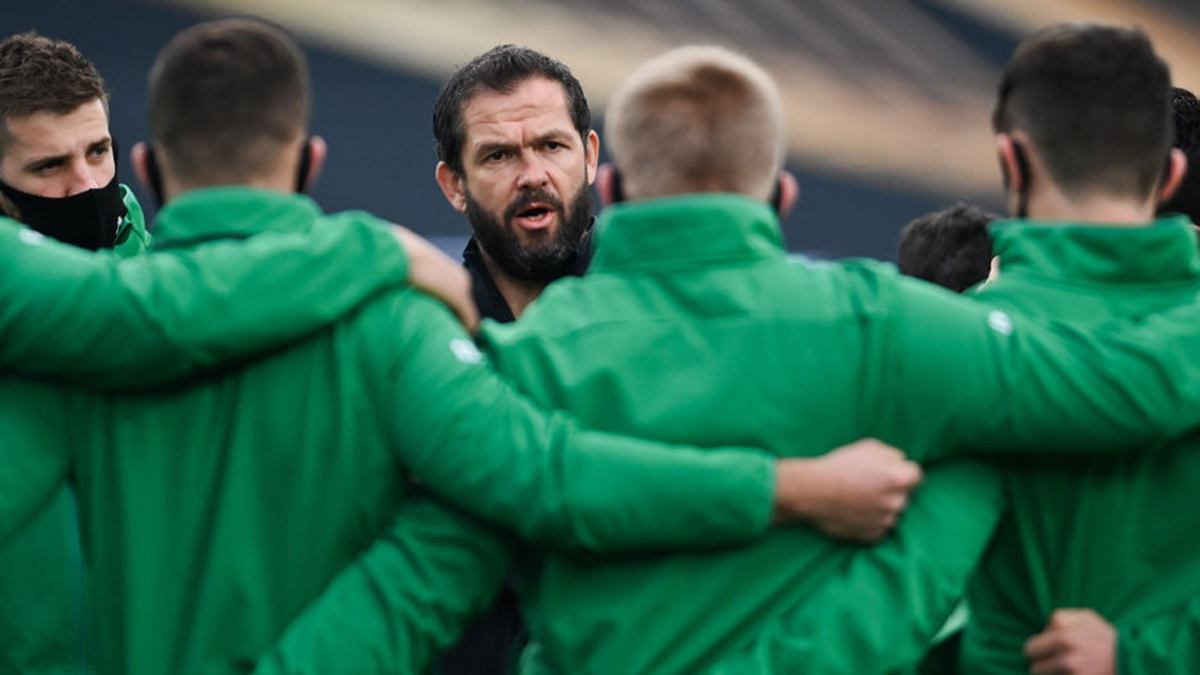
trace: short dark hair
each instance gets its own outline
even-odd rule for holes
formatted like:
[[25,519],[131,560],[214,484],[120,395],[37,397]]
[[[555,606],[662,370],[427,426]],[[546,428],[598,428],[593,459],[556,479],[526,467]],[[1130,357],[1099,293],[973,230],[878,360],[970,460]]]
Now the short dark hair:
[[1169,68],[1155,53],[1147,36],[1141,30],[1091,24],[1059,24],[1042,30],[1020,45],[1003,73],[993,117],[993,129],[999,133],[1020,129],[1029,135],[1053,180],[1068,194],[1099,190],[1122,196],[1148,197],[1160,179],[1171,142]]
[[914,219],[903,228],[899,244],[898,265],[901,272],[936,284],[960,293],[987,278],[993,254],[992,242],[988,234],[988,226],[1000,216],[986,212],[975,206],[960,202],[946,209],[930,213]]
[[503,93],[508,93],[530,78],[542,77],[558,82],[563,86],[572,123],[583,139],[591,129],[591,116],[589,106],[580,83],[563,63],[534,50],[520,46],[507,44],[495,47],[459,68],[441,90],[434,106],[433,127],[438,159],[447,164],[457,173],[463,173],[462,152],[466,134],[461,115],[469,101],[482,89]]
[[307,61],[298,46],[283,30],[260,20],[232,19],[199,24],[176,35],[159,54],[149,76],[147,96],[148,115],[152,139],[170,156],[172,172],[184,180],[196,182],[238,181],[267,172],[279,159],[282,148],[307,132],[311,97]]
[[1173,212],[1186,214],[1195,223],[1200,222],[1200,101],[1190,91],[1175,86],[1172,92],[1172,101],[1174,114],[1175,146],[1183,152],[1187,159],[1187,171],[1179,188],[1170,200],[1160,205],[1159,213]]
[[0,155],[12,141],[7,124],[10,119],[45,112],[65,116],[88,102],[99,99],[107,109],[107,93],[104,82],[94,65],[73,45],[67,42],[41,36],[32,31],[8,37],[0,43]]

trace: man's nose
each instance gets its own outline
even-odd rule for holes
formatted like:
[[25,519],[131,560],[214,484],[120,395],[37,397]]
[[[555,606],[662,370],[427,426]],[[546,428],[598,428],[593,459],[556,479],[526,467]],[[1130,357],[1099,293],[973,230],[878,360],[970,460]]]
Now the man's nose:
[[548,183],[548,175],[542,160],[536,153],[527,150],[523,155],[521,170],[518,180],[518,188],[531,188],[540,187]]
[[93,189],[102,187],[99,174],[101,169],[90,164],[84,159],[71,162],[66,196],[72,196]]

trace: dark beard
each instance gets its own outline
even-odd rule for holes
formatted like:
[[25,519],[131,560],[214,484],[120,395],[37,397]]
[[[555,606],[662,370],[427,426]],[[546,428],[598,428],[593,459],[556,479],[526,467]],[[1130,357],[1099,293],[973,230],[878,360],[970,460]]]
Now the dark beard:
[[[573,199],[569,210],[563,208],[563,204],[544,190],[525,192],[504,211],[502,223],[485,210],[468,192],[464,193],[466,201],[466,215],[481,249],[508,276],[525,281],[549,283],[571,273],[584,247],[584,239],[591,222],[591,198],[589,186],[585,183]],[[559,215],[558,228],[548,240],[524,244],[518,236],[517,227],[512,222],[516,215],[536,202],[550,205]]]

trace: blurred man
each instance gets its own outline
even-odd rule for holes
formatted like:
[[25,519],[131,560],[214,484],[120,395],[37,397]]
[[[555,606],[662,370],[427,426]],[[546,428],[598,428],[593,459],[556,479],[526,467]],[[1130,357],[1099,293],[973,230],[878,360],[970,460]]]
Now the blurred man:
[[927,214],[911,221],[902,229],[898,253],[898,267],[901,273],[919,278],[960,293],[986,279],[990,271],[993,258],[988,226],[999,217],[968,204],[959,203],[946,209]]
[[[72,45],[26,32],[0,41],[0,213],[13,217],[35,231],[76,246],[92,250],[114,248],[123,257],[144,251],[147,239],[141,210],[129,189],[117,182],[115,149],[108,125],[108,98],[98,70]],[[84,634],[83,572],[73,497],[64,486],[0,551],[0,645],[0,672],[53,673],[80,671],[87,669]],[[52,271],[41,269],[20,281],[30,286]],[[68,341],[64,333],[55,340]]]
[[548,284],[564,276],[582,274],[590,256],[587,242],[592,222],[590,191],[598,162],[599,138],[591,126],[590,109],[580,84],[565,65],[534,50],[505,44],[486,52],[459,69],[444,86],[435,105],[433,124],[439,161],[435,176],[449,203],[469,220],[473,235],[464,252],[464,263],[472,276],[476,300],[484,316],[503,322],[517,318]]
[[[1000,227],[995,234],[1002,275],[979,296],[989,301],[1081,322],[1099,322],[1116,315],[1136,319],[1166,307],[1195,303],[1200,280],[1195,231],[1186,217],[1153,218],[1159,204],[1176,194],[1175,210],[1186,210],[1196,194],[1179,194],[1196,130],[1182,123],[1178,149],[1172,150],[1170,74],[1142,32],[1087,25],[1051,27],[1022,44],[1006,69],[993,122],[1013,210],[1031,219]],[[1005,473],[1010,508],[968,594],[973,616],[963,642],[963,670],[970,673],[1179,674],[1200,670],[1200,576],[1200,543],[1194,536],[1200,517],[1192,503],[1200,462],[1195,442],[1163,445],[1119,462],[1095,460],[1055,470],[1032,472],[1017,462]],[[1176,115],[1188,115],[1187,98],[1176,93]]]
[[[409,577],[375,579],[351,599],[361,607],[379,601],[381,588],[404,587],[388,601],[409,620],[378,647],[403,649],[406,673],[421,669],[432,650],[453,638],[461,617],[482,607],[508,564],[496,532],[425,500],[404,499],[412,478],[482,517],[509,524],[525,535],[587,548],[651,547],[743,540],[764,530],[771,515],[782,519],[809,513],[812,496],[799,478],[824,463],[774,460],[754,452],[691,452],[576,430],[562,416],[539,413],[495,376],[460,326],[434,301],[408,290],[385,296],[327,330],[251,363],[152,394],[96,396],[9,378],[0,380],[0,467],[0,534],[12,533],[68,476],[79,493],[84,555],[95,580],[91,623],[99,673],[242,672],[334,575],[377,537],[410,536],[404,555],[419,570]],[[295,190],[311,180],[324,161],[324,143],[308,135],[309,95],[306,64],[297,47],[278,30],[257,21],[234,20],[200,25],[179,35],[159,54],[147,96],[154,145],[135,148],[134,167],[164,196],[158,243],[185,249],[269,231],[299,233],[352,229],[375,220],[360,211],[328,217]],[[293,667],[321,644],[311,640],[281,655]],[[401,531],[387,528],[397,514],[403,515]]]

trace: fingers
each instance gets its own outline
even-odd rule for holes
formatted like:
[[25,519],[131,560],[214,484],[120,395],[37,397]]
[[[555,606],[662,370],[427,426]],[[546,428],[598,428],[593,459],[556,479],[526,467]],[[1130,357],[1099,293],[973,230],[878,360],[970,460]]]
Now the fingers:
[[1032,662],[1048,659],[1060,653],[1066,649],[1065,636],[1056,630],[1039,633],[1025,642],[1023,650],[1026,658]]
[[1030,672],[1034,675],[1113,675],[1115,670],[1116,630],[1102,617],[1091,609],[1059,609],[1052,614],[1045,630],[1029,639],[1024,645],[1024,654],[1030,662]]

